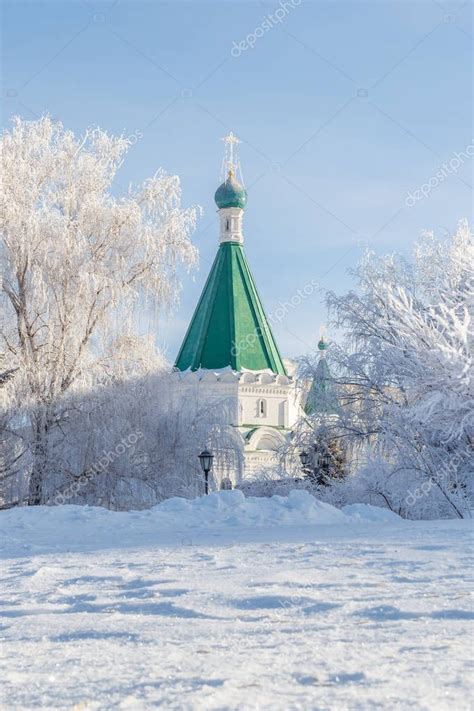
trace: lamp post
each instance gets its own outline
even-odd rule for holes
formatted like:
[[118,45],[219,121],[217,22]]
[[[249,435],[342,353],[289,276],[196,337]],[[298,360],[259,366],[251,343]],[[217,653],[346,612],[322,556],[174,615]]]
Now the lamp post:
[[214,456],[209,450],[203,450],[198,456],[202,470],[204,474],[205,480],[205,494],[208,495],[209,491],[209,487],[208,480],[209,472],[212,467],[212,461]]

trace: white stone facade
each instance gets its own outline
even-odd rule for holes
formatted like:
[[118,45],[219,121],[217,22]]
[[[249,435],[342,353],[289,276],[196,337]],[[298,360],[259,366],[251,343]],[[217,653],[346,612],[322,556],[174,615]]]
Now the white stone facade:
[[300,391],[293,377],[275,374],[270,371],[247,371],[237,372],[229,368],[214,371],[206,370],[176,372],[179,396],[186,400],[188,407],[193,400],[202,407],[207,403],[225,405],[227,423],[235,429],[236,436],[235,441],[240,448],[244,463],[243,471],[232,472],[233,485],[254,474],[260,469],[278,464],[277,451],[289,435],[300,414]]

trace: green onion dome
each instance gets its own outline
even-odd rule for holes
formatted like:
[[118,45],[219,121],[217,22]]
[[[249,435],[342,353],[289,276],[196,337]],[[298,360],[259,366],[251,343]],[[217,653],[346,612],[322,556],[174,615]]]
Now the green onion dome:
[[318,348],[321,352],[322,351],[326,350],[328,346],[323,337],[322,336],[320,340],[318,343]]
[[232,170],[230,170],[227,179],[218,188],[215,194],[215,201],[219,209],[224,208],[237,207],[243,209],[245,208],[247,201],[247,192],[245,189],[235,178]]

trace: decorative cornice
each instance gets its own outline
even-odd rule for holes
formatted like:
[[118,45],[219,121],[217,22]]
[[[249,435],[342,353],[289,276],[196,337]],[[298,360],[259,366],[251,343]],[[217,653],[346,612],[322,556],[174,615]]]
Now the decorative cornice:
[[234,371],[229,367],[214,370],[208,369],[200,369],[193,371],[190,369],[183,371],[175,370],[174,375],[179,381],[186,382],[204,382],[208,383],[213,382],[225,384],[239,384],[239,389],[243,392],[262,392],[267,386],[273,393],[275,386],[279,387],[283,393],[296,386],[296,380],[290,376],[282,375],[278,375],[268,370],[258,371]]

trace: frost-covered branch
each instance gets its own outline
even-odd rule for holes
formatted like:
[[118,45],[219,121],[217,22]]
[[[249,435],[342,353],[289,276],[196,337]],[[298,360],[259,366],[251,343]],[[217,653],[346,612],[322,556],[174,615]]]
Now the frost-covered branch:
[[0,196],[0,256],[2,268],[2,295],[1,332],[12,358],[10,366],[19,368],[16,387],[21,394],[23,414],[30,421],[32,461],[30,504],[43,501],[42,490],[50,431],[58,422],[57,412],[61,398],[73,388],[89,387],[94,383],[106,343],[111,341],[124,324],[129,327],[134,307],[145,302],[156,311],[172,306],[176,301],[179,288],[178,267],[193,267],[197,252],[190,240],[198,214],[196,207],[182,209],[180,182],[178,176],[168,176],[162,170],[118,199],[111,192],[114,177],[126,154],[128,143],[99,129],[90,130],[78,139],[60,124],[46,117],[32,122],[15,119],[11,130],[6,130],[1,138],[2,182]]

